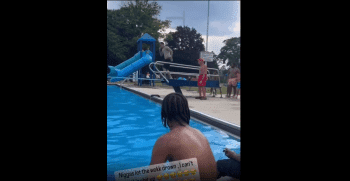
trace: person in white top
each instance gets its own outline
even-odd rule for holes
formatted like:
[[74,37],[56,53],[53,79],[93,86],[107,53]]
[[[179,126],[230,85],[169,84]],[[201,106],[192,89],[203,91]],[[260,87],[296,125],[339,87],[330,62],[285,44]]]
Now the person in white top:
[[[159,53],[160,51],[160,56],[163,56],[164,54],[164,61],[167,62],[173,62],[173,52],[167,45],[166,47],[162,41],[160,44]],[[168,74],[167,79],[169,75],[170,79],[172,79],[172,77],[169,72],[169,69],[170,65],[168,64],[164,64],[163,67],[163,71],[167,71],[167,76]]]

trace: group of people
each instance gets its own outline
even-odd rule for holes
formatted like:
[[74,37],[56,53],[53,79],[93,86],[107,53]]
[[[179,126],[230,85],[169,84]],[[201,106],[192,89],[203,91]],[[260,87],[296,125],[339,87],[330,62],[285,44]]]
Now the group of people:
[[175,93],[171,93],[164,98],[162,103],[161,114],[162,125],[165,127],[170,129],[170,132],[158,138],[153,148],[152,153],[151,161],[150,165],[158,164],[162,163],[176,161],[193,158],[197,158],[199,173],[201,181],[215,181],[221,177],[228,176],[235,178],[240,179],[240,155],[226,148],[223,151],[228,158],[226,159],[216,161],[215,159],[209,143],[205,136],[198,130],[189,126],[190,116],[190,112],[187,99],[181,94]]
[[[200,58],[196,60],[199,62],[198,63],[200,66],[200,70],[199,75],[197,80],[198,82],[199,93],[199,97],[196,97],[196,99],[205,100],[207,100],[206,95],[206,90],[205,88],[207,79],[207,67],[204,63],[204,59]],[[173,62],[173,51],[167,46],[165,46],[164,42],[161,42],[160,44],[159,53],[160,51],[160,56],[163,56],[164,54],[164,60],[162,61],[169,62]],[[172,79],[172,77],[169,71],[170,64],[164,64],[162,68],[166,73],[166,78],[169,79],[169,78]]]
[[[238,69],[237,65],[233,63],[232,62],[229,72],[228,80],[227,93],[226,97],[230,98],[231,96],[232,90],[233,92],[233,98],[237,99],[240,92],[240,69]],[[198,59],[197,59],[199,66],[200,64],[200,69],[198,78],[194,79],[190,79],[198,81],[198,88],[199,96],[194,98],[202,100],[207,100],[206,95],[206,83],[208,79],[207,74],[207,67],[204,62],[204,59],[200,58]],[[159,51],[161,56],[165,55],[164,56],[164,60],[162,61],[169,62],[173,62],[173,51],[167,46],[162,42],[161,41]],[[168,79],[172,79],[172,77],[169,71],[170,64],[164,64],[162,68],[165,73],[166,71],[166,78]],[[215,89],[211,88],[210,94],[212,94],[214,89],[216,93],[216,87]],[[214,75],[213,80],[217,80],[217,79]],[[220,87],[220,91],[221,93],[221,89]]]
[[[228,158],[229,159],[219,160],[216,162],[212,151],[208,141],[204,135],[198,130],[189,126],[190,116],[189,106],[186,97],[181,94],[175,93],[171,93],[164,98],[162,104],[161,115],[162,125],[169,128],[170,132],[157,139],[152,151],[151,165],[174,161],[182,160],[192,158],[197,158],[198,167],[200,171],[200,177],[202,181],[213,181],[224,176],[229,176],[240,179],[240,155],[226,148],[223,151]],[[208,79],[207,74],[207,67],[201,57],[197,61],[200,67],[199,74],[197,78],[190,80],[197,80],[198,83],[199,95],[196,99],[207,100],[205,87]],[[228,81],[228,97],[230,97],[232,89],[234,90],[234,98],[236,94],[236,90],[240,90],[240,70],[233,64],[232,64]],[[165,55],[163,61],[168,62],[173,62],[173,51],[162,42],[161,42],[159,51],[161,56]],[[166,73],[167,78],[173,79],[169,72],[169,64],[164,64],[162,68]],[[212,77],[217,81],[217,77]]]

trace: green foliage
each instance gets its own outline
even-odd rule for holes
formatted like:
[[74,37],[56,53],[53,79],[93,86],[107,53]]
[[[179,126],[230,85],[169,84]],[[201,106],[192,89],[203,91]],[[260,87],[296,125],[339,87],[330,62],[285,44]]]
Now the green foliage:
[[113,11],[107,10],[107,64],[111,65],[115,65],[117,61],[120,61],[126,58],[124,54],[128,51],[122,46],[121,42],[125,41],[125,39],[122,35],[121,37],[120,34],[121,29],[119,28],[118,21],[118,11]]
[[165,41],[169,42],[172,41],[173,41],[173,37],[171,33],[168,34],[164,36],[166,36]]
[[218,56],[218,58],[223,60],[223,62],[224,64],[227,60],[227,65],[229,65],[233,63],[235,63],[238,65],[239,60],[240,62],[240,37],[234,37],[223,41],[224,44],[225,42],[225,46],[221,48],[220,53]]
[[[175,63],[185,64],[189,65],[198,66],[197,60],[200,56],[200,52],[205,50],[202,37],[201,39],[201,34],[197,32],[194,28],[190,28],[186,26],[179,26],[176,28],[177,32],[172,32],[166,35],[165,41],[168,42],[168,46],[174,51],[173,58]],[[218,70],[218,65],[219,59],[214,52],[214,57],[213,62],[207,62],[207,66],[210,68],[217,68]],[[198,73],[198,70],[189,70],[178,68],[169,68],[173,71],[181,72]],[[211,73],[215,73],[212,70]]]
[[222,75],[224,75],[228,74],[228,69],[224,69],[226,70],[222,70]]
[[170,41],[168,41],[168,46],[180,51],[194,51],[198,52],[198,57],[200,51],[204,51],[203,39],[201,38],[201,34],[197,32],[194,28],[190,29],[190,28],[186,26],[182,27],[183,26],[179,26],[175,29],[178,31],[174,32],[170,32],[171,36],[167,36]]
[[[169,46],[173,51],[173,57],[174,63],[184,64],[188,65],[199,66],[197,62],[197,60],[199,57],[200,51],[204,51],[203,39],[201,38],[201,34],[197,32],[194,28],[190,29],[190,28],[186,26],[182,27],[183,26],[179,26],[175,29],[178,31],[174,32],[170,32],[169,34],[165,35],[166,36],[165,40],[168,44],[166,45]],[[174,68],[170,67],[170,71],[183,72],[194,73],[198,73],[198,70],[190,70],[179,68]],[[159,58],[159,55],[155,55],[158,56]],[[160,60],[162,60],[161,57]]]
[[129,1],[125,3],[120,9],[116,10],[107,10],[107,65],[115,66],[130,58],[137,53],[137,41],[143,34],[147,33],[156,39],[163,36],[157,31],[169,27],[170,23],[169,21],[160,21],[157,17],[162,9],[156,2],[148,3],[148,1],[143,1],[137,0],[135,1]]

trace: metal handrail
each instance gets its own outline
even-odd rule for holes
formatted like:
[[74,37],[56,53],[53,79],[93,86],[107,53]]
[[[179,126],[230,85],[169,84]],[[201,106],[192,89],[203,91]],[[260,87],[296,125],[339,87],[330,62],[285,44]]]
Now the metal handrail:
[[[172,72],[170,70],[169,73],[172,74],[186,75],[190,75],[195,76],[200,74],[197,73],[191,73],[177,72]],[[211,74],[209,75],[207,76],[209,77],[219,77],[220,75]],[[158,71],[160,72],[155,72],[155,74],[161,73],[165,73],[169,71],[166,71]]]
[[[156,76],[156,74],[151,67],[151,64],[153,65],[155,65],[153,64],[157,62],[153,62],[151,63],[149,64],[149,68]],[[166,78],[161,72],[160,74],[167,82],[168,84],[169,82],[167,78],[166,80]],[[157,72],[160,72],[156,66],[153,66],[156,68]]]
[[[157,62],[151,62],[153,63],[160,64],[158,63],[163,63],[177,65],[185,67],[193,67],[198,69],[201,67],[197,66],[183,64],[179,64],[170,62],[159,61],[155,61]],[[211,68],[207,68],[213,70],[217,70],[219,69]]]
[[[172,74],[182,74],[187,75],[185,74],[192,75],[200,75],[196,73],[189,73],[179,72],[165,71],[158,71],[160,72],[155,72],[155,74],[164,73],[168,72]],[[219,77],[220,75],[215,74],[211,74],[207,76],[211,77],[209,76],[214,77]]]
[[[161,79],[156,79],[142,78],[137,78],[135,79],[148,80],[161,81]],[[111,77],[114,78],[120,78],[124,80],[125,79],[126,80],[130,79],[134,79],[135,78],[125,77]]]
[[[170,67],[184,68],[191,69],[199,70],[201,68],[197,66],[196,66],[181,64],[174,63],[170,62],[158,61],[154,63],[157,64],[164,65],[161,63],[170,64]],[[210,75],[210,71],[208,70],[216,70],[218,73],[219,75],[219,69],[211,68],[207,68],[207,70],[209,73]]]
[[[175,72],[165,71],[159,71],[157,67],[154,65],[159,65],[170,64],[171,67],[174,67],[188,69],[200,70],[200,68],[199,66],[195,66],[182,64],[172,63],[173,62],[156,61],[158,62],[153,62],[149,64],[149,68],[155,75],[158,73],[169,83],[168,79],[163,75],[163,72],[166,72],[170,74],[190,75],[192,75],[199,76],[199,72],[198,74],[194,73]],[[215,76],[219,77],[219,81],[220,83],[219,69],[211,68],[207,68],[208,76],[208,77]],[[216,76],[215,74],[211,75],[209,70],[216,70],[218,74]],[[154,70],[150,67],[154,66],[157,71],[158,72],[152,71]]]
[[127,79],[124,79],[121,83],[122,86]]

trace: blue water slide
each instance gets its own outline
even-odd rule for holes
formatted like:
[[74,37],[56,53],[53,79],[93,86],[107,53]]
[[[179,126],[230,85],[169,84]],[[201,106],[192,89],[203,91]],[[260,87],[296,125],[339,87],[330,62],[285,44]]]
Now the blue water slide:
[[[131,58],[116,66],[115,69],[117,69],[121,70],[126,67],[135,62],[141,58],[141,55],[139,51],[138,53],[137,53]],[[151,53],[150,49],[142,52],[142,57],[143,57],[147,54]]]
[[110,70],[110,73],[106,75],[108,76],[106,77],[116,77],[117,75],[117,69],[116,68],[112,66],[108,66]]
[[140,59],[133,63],[121,70],[116,70],[115,68],[116,75],[119,77],[113,78],[112,77],[111,82],[116,82],[124,79],[122,78],[117,78],[120,77],[126,77],[133,73],[134,72],[151,63],[152,61],[152,53],[148,53],[150,54],[147,54]]
[[[128,66],[137,61],[141,58],[141,53],[139,52],[137,53],[131,58],[116,66],[108,66],[110,69],[110,73],[106,76],[109,77],[114,77],[118,76],[117,73],[117,71],[121,70]],[[150,54],[152,57],[152,52],[149,50],[147,50],[142,52],[142,56],[143,58],[146,54]]]

